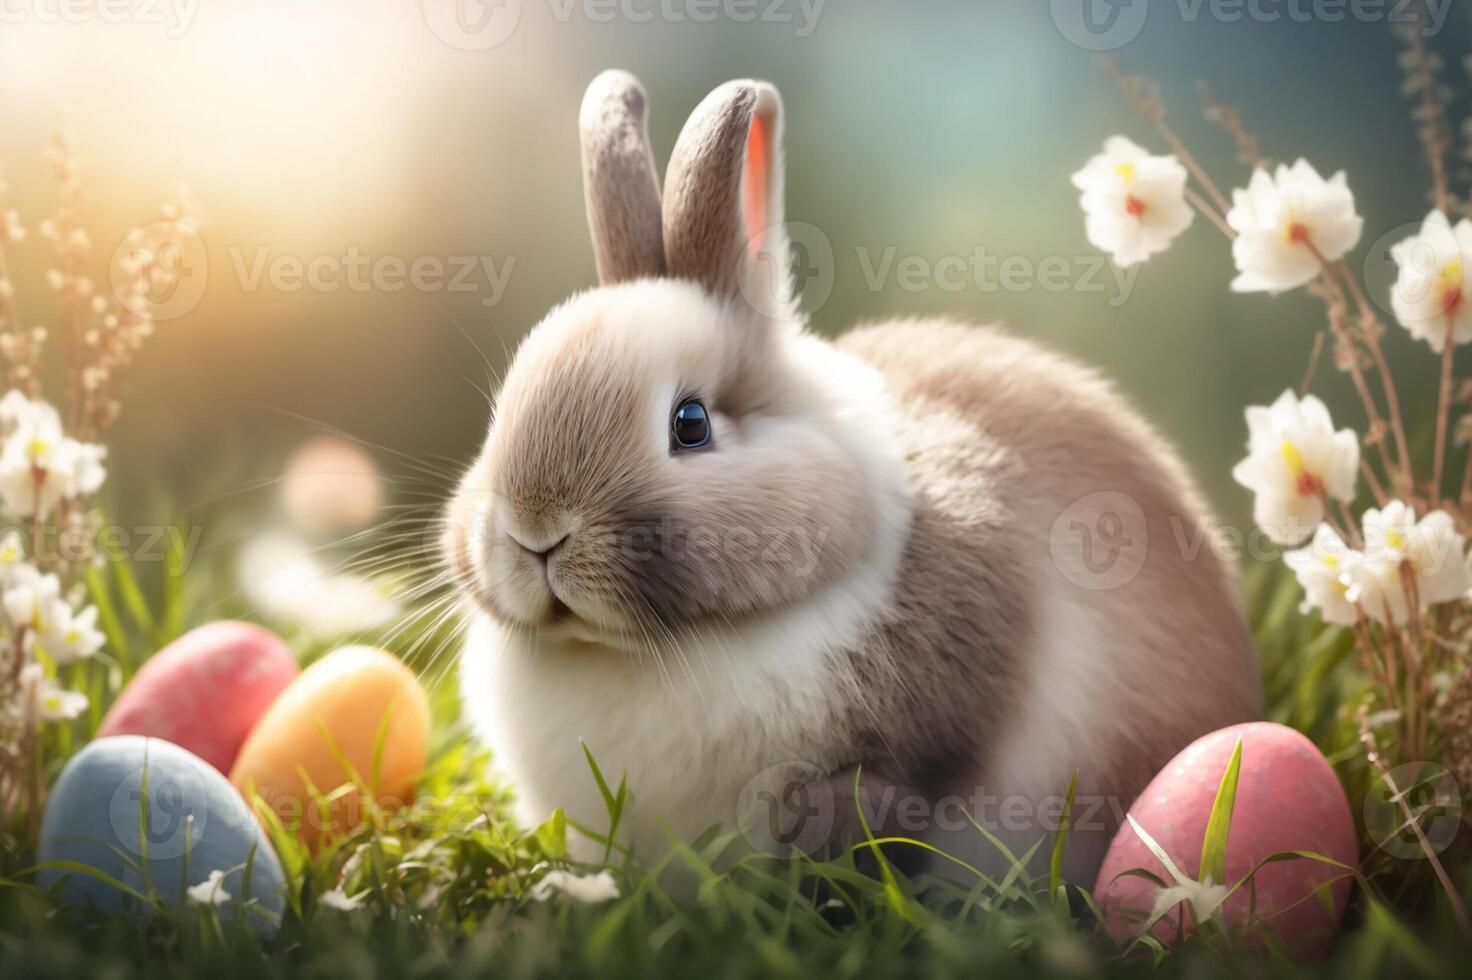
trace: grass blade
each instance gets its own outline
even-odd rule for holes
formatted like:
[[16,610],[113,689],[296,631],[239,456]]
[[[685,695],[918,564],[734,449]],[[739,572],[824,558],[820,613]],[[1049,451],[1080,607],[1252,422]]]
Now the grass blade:
[[1066,916],[1068,912],[1066,893],[1062,892],[1062,869],[1071,823],[1072,808],[1075,798],[1079,776],[1079,772],[1076,768],[1072,775],[1061,815],[1059,828],[1055,837],[1050,860],[1049,879],[1049,893],[1061,913]]
[[1226,857],[1228,838],[1238,786],[1243,744],[1239,737],[1219,785],[1210,815],[1203,841],[1198,874],[1201,881],[1222,884],[1226,882]]

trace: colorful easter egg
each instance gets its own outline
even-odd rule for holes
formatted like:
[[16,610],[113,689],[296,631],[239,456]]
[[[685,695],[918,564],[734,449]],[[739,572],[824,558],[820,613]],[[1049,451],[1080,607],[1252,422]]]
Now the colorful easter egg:
[[287,514],[302,528],[313,533],[327,533],[351,530],[367,525],[376,517],[382,503],[381,478],[373,460],[361,447],[342,439],[322,437],[307,442],[296,451],[288,462],[281,481],[282,502]]
[[[179,903],[188,889],[210,880],[212,871],[223,874],[213,895],[223,916],[243,915],[260,932],[273,935],[285,908],[285,876],[274,850],[238,792],[218,770],[184,749],[159,739],[128,735],[93,740],[66,764],[47,804],[42,822],[38,858],[39,862],[73,862],[91,868],[138,892]],[[43,888],[61,881],[61,895],[70,904],[108,912],[142,908],[136,897],[103,879],[79,871],[48,868],[38,874]]]
[[202,626],[178,638],[145,663],[104,717],[98,733],[100,737],[129,734],[159,737],[189,750],[224,773],[228,773],[245,739],[268,706],[301,672],[288,646],[271,631],[251,623],[223,621]]
[[[248,795],[253,791],[281,822],[314,846],[349,831],[363,821],[370,801],[390,810],[409,803],[415,782],[427,763],[431,719],[427,699],[414,673],[393,655],[368,646],[350,646],[332,652],[310,667],[272,704],[249,737],[231,772],[231,781]],[[371,792],[371,800],[358,791],[340,789],[355,785],[355,776]]]
[[[1353,818],[1343,789],[1331,765],[1305,735],[1279,724],[1255,722],[1231,726],[1201,737],[1180,753],[1154,778],[1130,809],[1130,814],[1190,879],[1199,880],[1202,844],[1218,788],[1239,739],[1243,742],[1239,781],[1226,848],[1226,886],[1234,885],[1263,859],[1287,851],[1313,851],[1351,867],[1357,866],[1358,842]],[[1255,917],[1273,930],[1289,949],[1306,956],[1324,952],[1332,941],[1352,883],[1346,870],[1312,859],[1300,858],[1264,866],[1255,875]],[[1136,936],[1154,904],[1160,886],[1122,872],[1143,868],[1174,885],[1172,879],[1127,821],[1118,831],[1101,867],[1095,891],[1112,935],[1124,942]],[[1227,899],[1221,914],[1229,929],[1247,926],[1252,899],[1246,886]],[[1173,938],[1178,915],[1173,911],[1155,931],[1161,939]],[[1314,894],[1317,887],[1331,881],[1332,910]]]

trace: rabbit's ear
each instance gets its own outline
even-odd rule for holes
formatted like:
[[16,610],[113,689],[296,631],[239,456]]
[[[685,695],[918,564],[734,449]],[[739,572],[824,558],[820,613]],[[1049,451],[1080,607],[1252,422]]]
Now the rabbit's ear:
[[647,133],[645,93],[636,78],[626,72],[611,69],[598,75],[587,89],[579,114],[586,207],[599,279],[603,285],[665,274],[659,183]]
[[790,314],[786,235],[783,229],[782,106],[777,89],[765,82],[742,80],[726,83],[709,94],[693,112],[678,138],[668,170],[663,202],[665,252],[670,276],[695,280],[719,298],[744,299],[767,317]]

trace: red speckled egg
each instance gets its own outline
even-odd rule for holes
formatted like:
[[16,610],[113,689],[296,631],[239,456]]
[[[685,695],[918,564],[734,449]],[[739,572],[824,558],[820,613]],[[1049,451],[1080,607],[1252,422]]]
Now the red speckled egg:
[[282,639],[263,627],[244,622],[222,621],[204,625],[179,637],[144,664],[103,719],[97,737],[132,734],[161,738],[186,749],[227,775],[246,738],[264,711],[301,671],[293,655]]
[[[1357,866],[1358,841],[1348,801],[1332,766],[1306,736],[1286,726],[1256,721],[1224,728],[1198,739],[1176,756],[1149,784],[1129,812],[1186,875],[1198,880],[1202,842],[1218,788],[1239,738],[1243,746],[1239,781],[1226,852],[1226,885],[1236,884],[1257,862],[1274,854],[1294,850],[1313,851],[1352,867]],[[1352,884],[1345,870],[1307,858],[1264,866],[1255,876],[1256,917],[1271,927],[1288,949],[1302,955],[1316,955],[1330,947]],[[1170,877],[1127,821],[1117,833],[1102,864],[1094,891],[1112,935],[1122,942],[1136,937],[1160,890],[1153,882],[1120,873],[1142,867],[1170,883]],[[1249,893],[1245,886],[1227,901],[1222,914],[1229,928],[1242,928],[1249,921]],[[1317,886],[1332,879],[1333,912],[1312,893]],[[1162,941],[1175,937],[1176,911],[1155,927]]]

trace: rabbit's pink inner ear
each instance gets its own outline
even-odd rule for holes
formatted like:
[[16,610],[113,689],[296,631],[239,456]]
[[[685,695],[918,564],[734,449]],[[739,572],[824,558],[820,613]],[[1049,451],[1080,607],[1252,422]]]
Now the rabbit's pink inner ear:
[[770,120],[761,113],[755,113],[752,119],[748,136],[742,184],[744,212],[750,255],[755,258],[761,253],[765,230],[769,226]]

